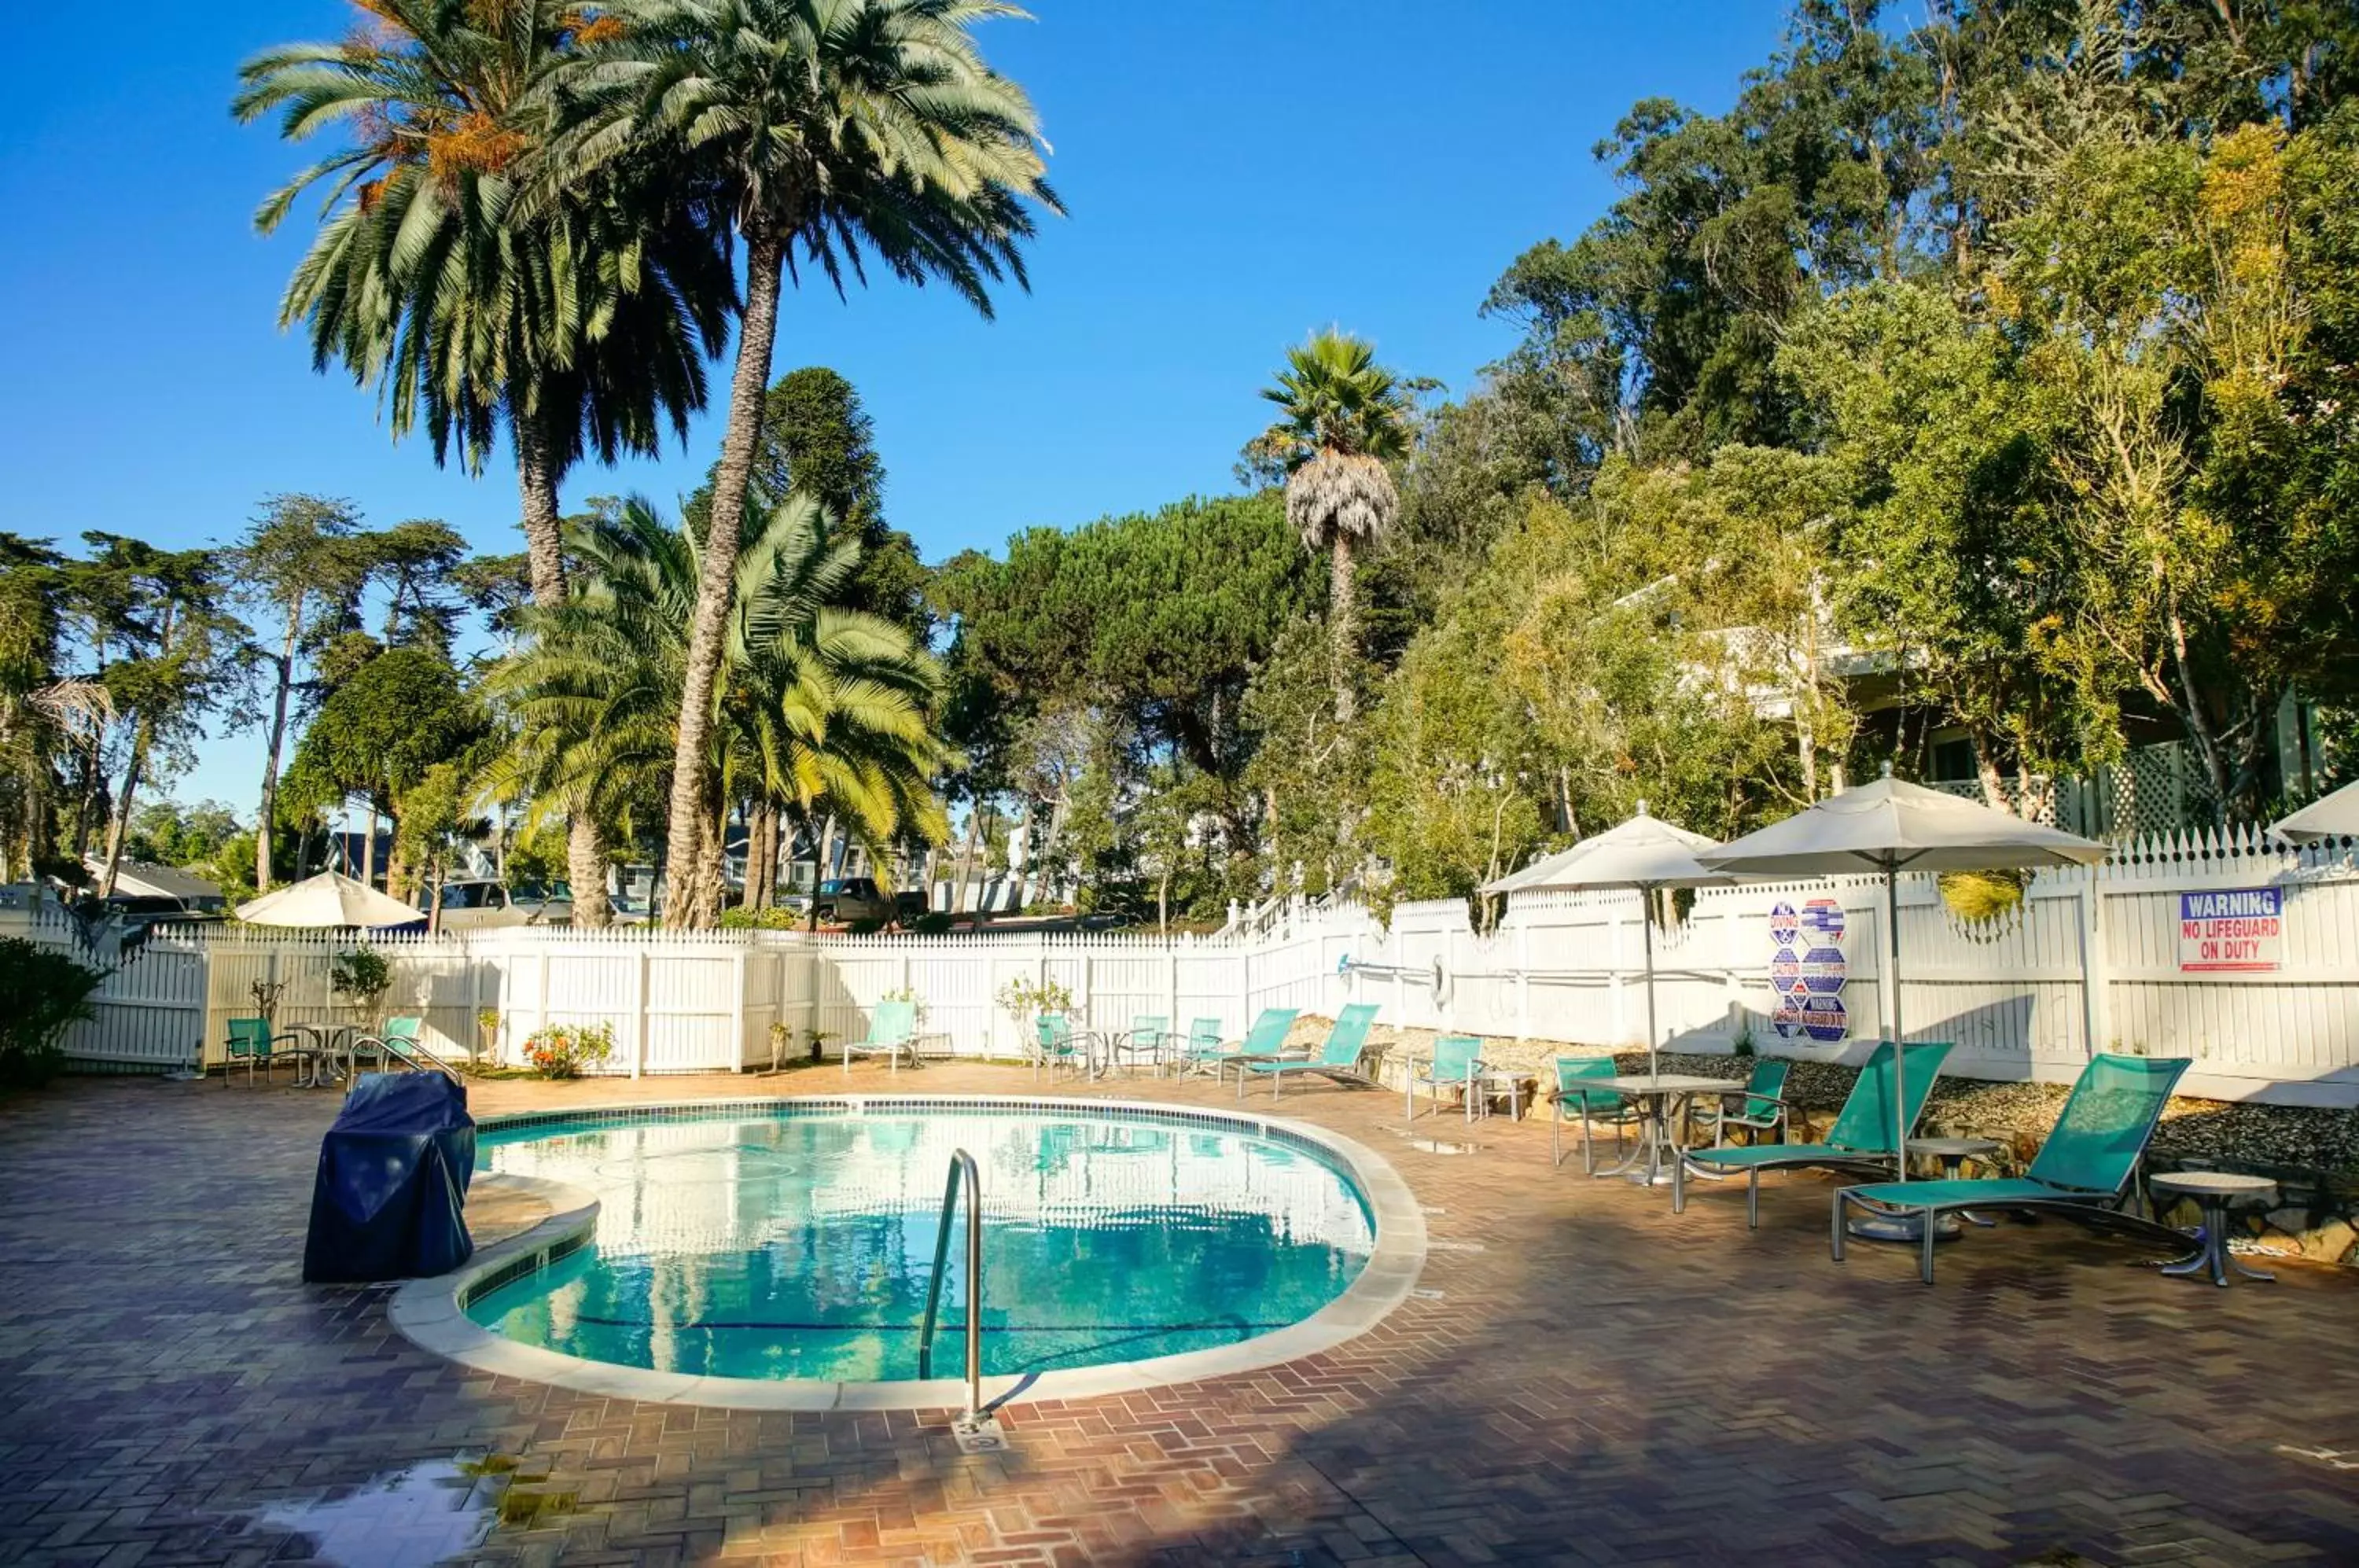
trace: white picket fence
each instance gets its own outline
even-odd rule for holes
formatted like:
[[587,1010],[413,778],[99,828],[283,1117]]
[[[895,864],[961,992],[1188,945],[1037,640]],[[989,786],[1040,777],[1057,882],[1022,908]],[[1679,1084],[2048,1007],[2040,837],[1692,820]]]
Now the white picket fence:
[[[1266,1007],[1329,1013],[1350,1000],[1379,1002],[1384,1023],[1543,1040],[1635,1047],[1647,1038],[1640,901],[1635,894],[1518,894],[1495,931],[1478,933],[1462,901],[1400,905],[1387,927],[1357,907],[1299,912],[1250,934],[1206,939],[1028,933],[810,939],[796,933],[500,931],[379,941],[395,977],[380,1011],[422,1018],[429,1049],[463,1057],[485,1011],[498,1015],[495,1056],[513,1063],[529,1034],[549,1023],[610,1023],[617,1047],[604,1071],[630,1075],[738,1070],[771,1060],[773,1023],[786,1025],[789,1055],[818,1031],[830,1045],[863,1037],[875,1003],[897,993],[921,997],[929,1052],[1019,1057],[1023,1032],[996,999],[1011,980],[1062,985],[1092,1028],[1120,1030],[1140,1017],[1214,1020],[1233,1039]],[[1955,917],[1927,877],[1901,881],[1902,1020],[1910,1038],[1954,1040],[1951,1072],[1995,1079],[2069,1080],[2093,1047],[2195,1057],[2190,1093],[2292,1103],[2359,1105],[2359,872],[2348,846],[2293,852],[2238,833],[2138,842],[2096,870],[2041,874],[2015,911],[1979,926]],[[1744,1035],[1764,1052],[1856,1059],[1883,1029],[1887,976],[1881,883],[1865,877],[1745,886],[1699,893],[1685,919],[1655,932],[1657,1027],[1669,1046],[1726,1051]],[[69,1034],[69,1055],[89,1069],[149,1071],[221,1058],[228,1018],[251,1015],[255,980],[281,983],[278,1019],[363,1021],[328,986],[339,939],[184,927],[159,934],[112,969],[97,997],[97,1017]],[[1843,1026],[1831,1040],[1780,1033],[1772,985],[1771,910],[1819,898],[1840,906]],[[2279,888],[2285,904],[2277,970],[2262,973],[2188,973],[2180,968],[2179,895],[2250,887]],[[75,940],[65,916],[36,909],[31,934],[61,944]]]

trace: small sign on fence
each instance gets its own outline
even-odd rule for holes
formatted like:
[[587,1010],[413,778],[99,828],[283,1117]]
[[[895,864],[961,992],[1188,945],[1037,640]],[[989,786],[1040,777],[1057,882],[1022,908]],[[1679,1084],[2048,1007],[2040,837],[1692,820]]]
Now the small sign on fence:
[[2283,930],[2283,889],[2277,887],[2183,892],[2180,896],[2180,968],[2182,973],[2220,972],[2273,972],[2280,969]]
[[1781,901],[1769,911],[1769,925],[1774,951],[1770,969],[1775,1002],[1770,1019],[1780,1039],[1805,1038],[1824,1042],[1841,1041],[1849,1034],[1849,1019],[1843,994],[1847,981],[1847,963],[1841,946],[1845,928],[1845,912],[1837,898],[1820,898],[1808,900],[1799,910]]

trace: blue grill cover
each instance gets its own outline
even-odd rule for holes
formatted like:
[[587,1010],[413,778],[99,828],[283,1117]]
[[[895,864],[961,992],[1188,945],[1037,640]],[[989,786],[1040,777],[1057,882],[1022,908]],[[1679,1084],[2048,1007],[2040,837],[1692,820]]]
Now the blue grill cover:
[[304,1264],[304,1278],[311,1281],[360,1282],[441,1274],[468,1260],[474,1249],[463,1218],[463,1197],[472,1176],[476,1136],[462,1085],[438,1073],[371,1073],[360,1077],[323,1142],[317,1172]]

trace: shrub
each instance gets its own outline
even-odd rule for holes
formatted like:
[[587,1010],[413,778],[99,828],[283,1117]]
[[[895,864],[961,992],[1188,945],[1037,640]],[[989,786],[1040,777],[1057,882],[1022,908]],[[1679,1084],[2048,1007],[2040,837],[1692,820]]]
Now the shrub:
[[1026,1029],[1041,1015],[1070,1013],[1074,1000],[1070,990],[1055,981],[1038,983],[1020,978],[1009,982],[1001,987],[996,996],[1001,1007],[1021,1029]]
[[928,913],[919,918],[908,928],[913,934],[925,935],[947,935],[953,928],[953,917],[945,910]]
[[522,1051],[527,1066],[545,1078],[554,1080],[577,1078],[585,1068],[605,1062],[614,1053],[613,1026],[603,1022],[593,1025],[550,1025],[534,1032],[526,1041]]
[[64,1056],[59,1041],[69,1024],[92,1016],[90,997],[105,977],[103,972],[79,963],[60,952],[17,937],[0,938],[0,1085],[41,1083],[57,1072]]
[[373,949],[363,945],[338,954],[332,964],[330,977],[332,992],[353,998],[373,1019],[381,998],[391,985],[391,968],[386,957]]

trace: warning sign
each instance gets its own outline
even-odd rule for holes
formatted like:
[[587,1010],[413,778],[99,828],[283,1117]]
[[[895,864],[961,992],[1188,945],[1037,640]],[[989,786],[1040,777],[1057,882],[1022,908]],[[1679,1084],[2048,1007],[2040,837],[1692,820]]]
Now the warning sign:
[[2274,972],[2280,968],[2283,929],[2283,889],[2272,887],[2180,893],[2180,967],[2182,972]]
[[1770,1022],[1780,1038],[1838,1041],[1847,1037],[1850,1026],[1843,995],[1847,980],[1847,964],[1841,945],[1845,929],[1844,910],[1836,899],[1822,898],[1808,900],[1799,910],[1782,901],[1772,908],[1768,920],[1773,951],[1770,972],[1774,998]]

